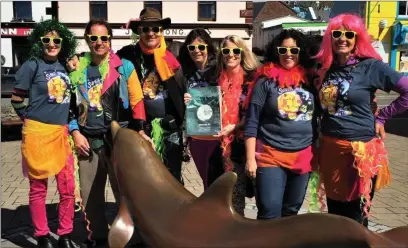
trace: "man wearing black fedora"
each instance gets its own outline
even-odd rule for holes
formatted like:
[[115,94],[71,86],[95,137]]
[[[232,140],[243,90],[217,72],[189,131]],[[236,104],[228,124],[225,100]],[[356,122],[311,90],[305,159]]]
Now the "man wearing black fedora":
[[181,80],[177,80],[178,74],[177,72],[180,66],[177,60],[171,52],[167,49],[163,33],[165,29],[169,28],[171,22],[170,18],[162,18],[160,12],[153,8],[146,8],[141,11],[138,19],[129,21],[128,26],[133,32],[139,35],[139,41],[135,44],[125,46],[117,52],[118,56],[131,61],[134,65],[143,90],[146,116],[146,121],[143,125],[146,134],[160,134],[152,136],[158,153],[167,167],[174,177],[182,183],[181,169],[183,157],[182,128],[184,117],[185,108],[183,100],[184,89]]

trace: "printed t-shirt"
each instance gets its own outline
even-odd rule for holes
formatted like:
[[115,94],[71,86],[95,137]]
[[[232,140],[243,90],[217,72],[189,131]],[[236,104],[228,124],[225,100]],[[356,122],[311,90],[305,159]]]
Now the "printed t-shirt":
[[45,61],[41,58],[36,60],[29,60],[25,62],[16,74],[14,88],[22,90],[27,90],[29,93],[29,98],[28,105],[25,112],[25,118],[49,124],[64,125],[68,124],[68,117],[70,105],[71,94],[70,81],[65,68],[57,61]]
[[142,75],[143,77],[141,81],[144,98],[144,102],[146,113],[146,117],[148,122],[149,122],[156,118],[162,118],[166,116],[167,111],[166,106],[168,106],[165,101],[168,101],[168,92],[165,83],[162,82],[154,63],[154,59],[153,55],[143,55],[144,62],[142,66]]
[[327,73],[319,92],[319,97],[323,111],[322,126],[322,134],[328,136],[351,141],[368,141],[375,137],[375,118],[371,108],[371,104],[375,96],[377,88],[387,92],[391,91],[404,74],[395,71],[388,65],[376,59],[367,59],[357,63],[344,66],[334,65]]
[[102,105],[101,99],[101,95],[103,84],[101,75],[99,71],[99,66],[90,64],[87,68],[87,85],[86,85],[88,100],[89,98],[89,103],[87,116],[86,123],[83,129],[82,129],[84,133],[90,135],[101,134],[106,132],[108,128],[105,122],[105,117]]
[[249,114],[246,123],[245,136],[250,137],[256,137],[271,147],[286,151],[299,151],[311,145],[313,140],[314,126],[313,120],[315,105],[315,98],[312,90],[307,87],[302,86],[294,88],[290,87],[284,88],[280,88],[274,80],[270,79],[260,78],[254,87],[250,104]]

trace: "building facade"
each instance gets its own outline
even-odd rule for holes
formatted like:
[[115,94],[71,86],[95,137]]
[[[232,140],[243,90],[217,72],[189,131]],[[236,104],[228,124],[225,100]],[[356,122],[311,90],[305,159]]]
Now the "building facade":
[[131,38],[132,32],[124,28],[129,19],[138,17],[141,10],[145,7],[152,7],[157,9],[161,12],[163,17],[170,17],[172,21],[171,27],[163,32],[167,42],[178,41],[182,43],[190,31],[195,28],[202,28],[207,29],[216,46],[225,36],[233,34],[240,36],[246,42],[248,46],[252,48],[252,2],[242,1],[229,2],[207,1],[191,1],[187,2],[165,1],[138,1],[133,2],[85,1],[81,2],[67,1],[54,1],[42,2],[20,1],[6,2],[2,1],[1,6],[1,20],[2,24],[1,31],[1,51],[2,73],[8,68],[17,68],[28,58],[29,44],[27,38],[36,22],[52,18],[56,18],[65,24],[76,36],[79,43],[78,52],[89,51],[83,36],[86,23],[91,19],[98,18],[107,20],[113,28],[113,34],[112,47],[114,51],[133,42]]
[[20,65],[28,58],[29,45],[28,38],[32,29],[36,23],[42,20],[50,19],[52,16],[52,9],[56,5],[50,1],[39,2],[21,1],[8,2],[2,1],[1,3],[1,51],[2,73],[8,73],[8,70]]
[[404,1],[385,2],[375,1],[371,2],[367,2],[366,10],[366,25],[368,30],[374,41],[374,45],[378,52],[383,57],[383,61],[388,63],[395,70],[408,74],[408,2]]
[[151,7],[155,8],[161,12],[163,17],[171,17],[172,23],[169,29],[164,31],[165,39],[169,42],[176,41],[183,42],[190,31],[195,28],[205,28],[214,40],[215,43],[219,43],[225,36],[233,34],[240,36],[251,48],[252,44],[252,2],[240,1],[233,2],[199,1],[179,2],[173,1],[117,2],[98,1],[84,2],[59,1],[58,4],[58,17],[60,21],[64,23],[74,32],[78,39],[79,43],[78,52],[87,51],[88,48],[83,37],[85,25],[91,18],[100,18],[105,19],[111,24],[113,31],[112,49],[115,51],[132,42],[131,35],[131,31],[124,28],[129,19],[138,17],[141,10],[145,7]]

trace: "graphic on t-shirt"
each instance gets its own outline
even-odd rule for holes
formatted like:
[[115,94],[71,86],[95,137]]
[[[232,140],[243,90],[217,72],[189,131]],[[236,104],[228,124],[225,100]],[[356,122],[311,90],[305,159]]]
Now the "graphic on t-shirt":
[[322,87],[319,93],[319,96],[321,103],[323,109],[328,111],[329,115],[342,116],[348,116],[352,114],[350,107],[348,103],[348,93],[350,86],[350,80],[343,78],[338,78],[333,80],[329,80],[323,83]]
[[100,77],[96,77],[98,78],[88,78],[87,86],[88,90],[88,97],[90,105],[88,110],[92,112],[97,111],[102,111],[103,109],[101,103],[102,82]]
[[143,93],[146,99],[153,99],[155,100],[160,98],[164,98],[163,93],[163,87],[159,78],[159,76],[156,71],[152,70],[145,78],[143,84]]
[[60,104],[64,104],[69,103],[70,99],[70,94],[69,81],[70,83],[68,76],[62,72],[54,71],[44,71],[45,77],[47,82],[48,92],[48,102],[51,103]]
[[307,91],[301,88],[294,88],[296,89],[288,88],[280,88],[278,91],[279,96],[278,97],[278,110],[281,116],[289,120],[300,121],[308,121],[312,119],[313,115],[313,98],[311,94]]
[[188,85],[189,85],[189,88],[206,87],[209,85],[207,81],[203,80],[191,80]]

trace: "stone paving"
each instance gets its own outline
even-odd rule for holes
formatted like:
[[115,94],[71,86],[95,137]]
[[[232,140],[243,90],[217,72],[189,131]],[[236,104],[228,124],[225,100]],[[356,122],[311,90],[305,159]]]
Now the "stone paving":
[[[22,175],[20,163],[20,141],[13,141],[11,142],[2,142],[1,147],[1,167],[2,177],[1,186],[2,190],[1,213],[1,247],[32,247],[37,243],[32,236],[33,232],[28,206],[28,196],[29,188],[28,181]],[[370,229],[374,231],[381,232],[397,226],[408,225],[408,138],[391,134],[387,134],[386,145],[388,149],[392,175],[392,183],[387,188],[376,194],[374,200],[370,218]],[[50,179],[47,198],[46,200],[49,223],[53,236],[57,239],[56,233],[57,223],[57,204],[59,200],[55,179]],[[193,163],[185,164],[183,173],[185,180],[185,187],[198,197],[203,191],[202,182]],[[86,238],[86,233],[81,224],[81,215],[77,213],[75,219],[75,231],[73,235],[74,242],[78,243]],[[106,194],[107,201],[106,206],[108,220],[112,221],[116,210],[112,193],[109,187],[107,187]],[[247,218],[256,218],[256,208],[254,199],[247,199],[245,214]],[[301,214],[307,212],[309,201],[309,197],[307,196],[300,212]]]

